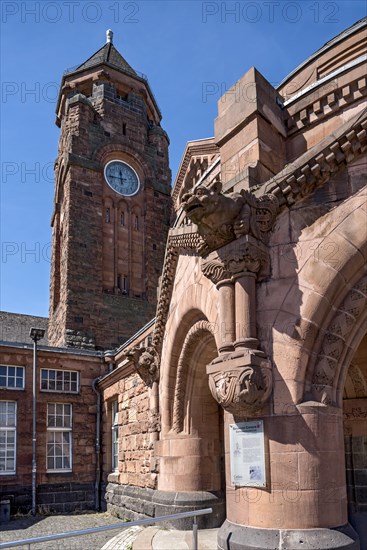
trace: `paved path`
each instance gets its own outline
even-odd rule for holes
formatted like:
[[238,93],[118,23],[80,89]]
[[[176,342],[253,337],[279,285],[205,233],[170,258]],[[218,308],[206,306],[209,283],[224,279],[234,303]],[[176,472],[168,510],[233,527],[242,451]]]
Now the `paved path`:
[[[137,527],[132,527],[117,535],[104,545],[103,550],[124,550],[128,548],[132,548],[132,550],[188,550],[192,549],[192,531],[182,531],[171,529],[166,529],[155,526],[145,528]],[[199,550],[217,550],[217,537],[218,529],[207,529],[198,531],[198,546]]]
[[[5,542],[22,539],[48,535],[77,530],[85,529],[122,523],[122,520],[112,516],[108,513],[84,513],[86,514],[69,515],[41,516],[31,517],[25,516],[13,519],[8,523],[4,524],[0,524],[0,542]],[[31,545],[31,550],[100,550],[104,544],[116,535],[119,532],[114,530],[98,534],[85,535],[81,537],[64,539],[36,544]],[[23,550],[28,547],[24,546],[16,548]]]
[[[155,526],[144,528],[137,526],[133,526],[118,531],[113,530],[102,533],[35,544],[31,544],[31,550],[161,550],[190,550],[192,542],[192,531],[182,531],[160,528]],[[84,513],[86,514],[44,516],[12,518],[10,522],[0,525],[0,542],[8,542],[27,538],[31,538],[103,526],[114,525],[124,522],[108,513]],[[209,529],[207,530],[198,530],[199,550],[216,550],[217,529]],[[25,550],[26,546],[18,547],[17,550]]]

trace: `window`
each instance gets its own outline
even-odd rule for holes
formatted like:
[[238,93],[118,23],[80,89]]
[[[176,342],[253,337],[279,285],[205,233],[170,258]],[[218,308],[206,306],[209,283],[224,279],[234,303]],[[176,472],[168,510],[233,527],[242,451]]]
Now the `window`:
[[10,389],[24,389],[24,367],[20,367],[4,365],[0,365],[0,387]]
[[120,221],[120,223],[123,227],[125,224],[125,213],[123,212],[121,212]]
[[71,471],[72,467],[72,446],[71,442],[72,432],[72,405],[63,403],[48,403],[47,408],[47,471]]
[[110,208],[106,208],[105,215],[105,221],[106,223],[110,223],[111,219],[111,213]]
[[17,403],[12,401],[0,401],[0,475],[8,475],[15,474],[16,450],[16,409]]
[[135,230],[139,230],[139,218],[136,214],[134,224]]
[[118,401],[114,401],[112,404],[112,470],[117,472],[118,468]]
[[69,371],[49,369],[41,369],[41,376],[40,389],[46,391],[66,392],[75,393],[79,392],[79,376],[77,371]]

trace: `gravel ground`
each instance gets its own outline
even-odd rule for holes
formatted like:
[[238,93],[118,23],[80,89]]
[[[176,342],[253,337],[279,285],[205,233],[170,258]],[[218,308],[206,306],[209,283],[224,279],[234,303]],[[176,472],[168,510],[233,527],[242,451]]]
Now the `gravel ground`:
[[[10,522],[0,525],[0,543],[66,532],[122,523],[118,518],[112,516],[108,513],[86,513],[84,514],[70,515],[40,516],[25,516],[12,518]],[[98,534],[93,534],[47,542],[34,544],[31,545],[31,550],[100,550],[104,544],[118,534],[119,530],[113,530]],[[15,547],[20,550],[27,549],[27,546]]]

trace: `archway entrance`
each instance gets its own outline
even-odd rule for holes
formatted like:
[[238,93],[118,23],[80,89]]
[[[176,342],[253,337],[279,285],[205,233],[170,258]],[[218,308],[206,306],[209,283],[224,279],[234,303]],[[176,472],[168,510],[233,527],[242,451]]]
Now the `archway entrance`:
[[202,527],[220,526],[225,518],[225,480],[223,410],[212,397],[209,387],[206,366],[218,355],[215,340],[207,321],[203,320],[194,324],[188,332],[181,348],[177,365],[172,365],[169,380],[170,388],[165,406],[169,409],[168,420],[158,446],[160,453],[160,462],[159,491],[176,492],[176,509],[181,511],[183,501],[187,507],[213,507],[213,514],[199,519]]
[[346,478],[347,488],[349,521],[359,535],[362,548],[367,548],[367,335],[366,333],[355,353],[348,370],[344,388],[343,401],[344,425],[345,456],[346,460]]

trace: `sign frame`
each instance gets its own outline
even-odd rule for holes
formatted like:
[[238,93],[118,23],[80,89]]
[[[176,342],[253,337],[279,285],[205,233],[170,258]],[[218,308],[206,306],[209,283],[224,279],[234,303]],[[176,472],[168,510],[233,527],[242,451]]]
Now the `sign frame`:
[[267,487],[266,475],[264,424],[263,420],[250,420],[229,425],[230,457],[231,482],[234,486],[241,487]]

